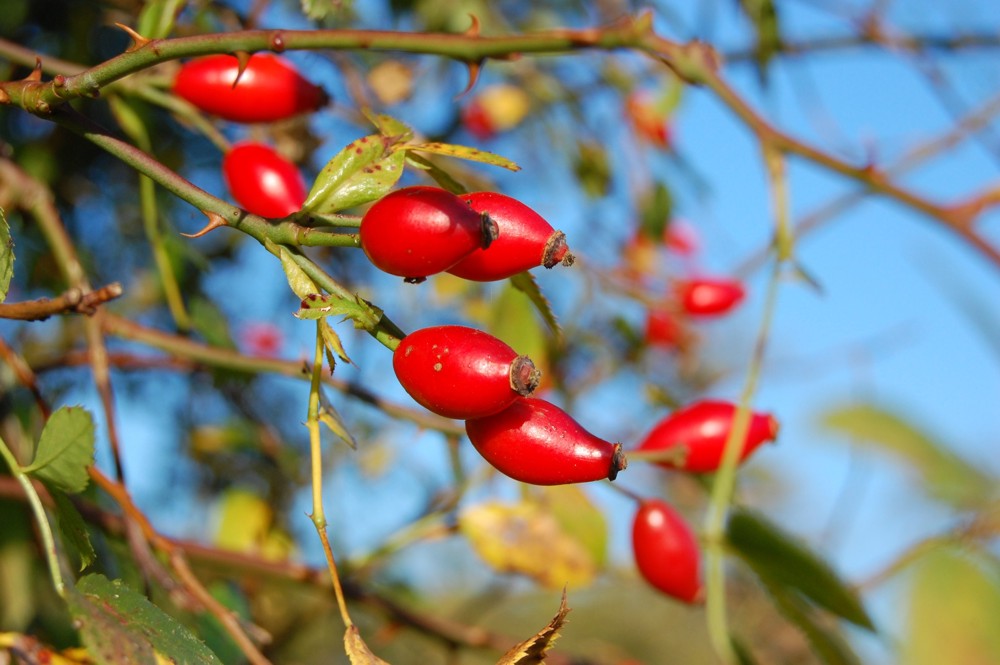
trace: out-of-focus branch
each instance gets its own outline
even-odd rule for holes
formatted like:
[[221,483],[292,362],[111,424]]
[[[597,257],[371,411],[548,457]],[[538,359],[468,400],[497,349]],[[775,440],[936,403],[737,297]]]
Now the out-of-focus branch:
[[11,303],[0,303],[0,318],[30,321],[44,320],[55,314],[66,313],[77,313],[91,315],[95,313],[98,306],[122,295],[122,286],[116,282],[89,292],[85,292],[75,287],[69,289],[55,298],[43,298],[34,300]]

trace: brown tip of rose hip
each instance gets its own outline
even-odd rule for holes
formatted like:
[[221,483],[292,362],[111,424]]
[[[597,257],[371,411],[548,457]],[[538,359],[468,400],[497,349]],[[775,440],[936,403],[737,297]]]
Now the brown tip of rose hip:
[[574,255],[569,252],[565,234],[560,231],[555,231],[549,238],[544,248],[542,259],[542,265],[546,268],[551,268],[560,263],[565,266],[572,265],[575,259]]
[[621,443],[615,443],[610,468],[607,478],[611,481],[615,480],[619,472],[627,468],[628,462]]
[[499,228],[497,224],[487,212],[480,213],[482,229],[482,249],[486,249],[500,236]]
[[541,377],[541,371],[536,368],[532,360],[528,356],[520,355],[515,358],[511,363],[510,376],[510,383],[513,390],[522,396],[526,397],[533,393],[540,383]]
[[769,440],[775,440],[779,434],[780,428],[780,424],[774,416],[769,414],[767,417],[768,421]]

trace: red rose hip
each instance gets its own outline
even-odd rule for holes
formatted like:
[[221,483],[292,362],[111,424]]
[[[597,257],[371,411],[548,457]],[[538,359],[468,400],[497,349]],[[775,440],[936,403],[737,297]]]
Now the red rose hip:
[[[676,411],[661,420],[646,436],[636,450],[644,452],[676,450],[677,455],[668,460],[655,462],[664,467],[699,473],[716,471],[720,466],[726,441],[732,428],[738,406],[728,402],[712,400],[702,400]],[[773,440],[777,435],[779,427],[777,422],[771,415],[763,413],[751,413],[747,435],[739,458],[741,462],[765,442]]]
[[405,277],[409,281],[422,281],[426,276],[444,271],[479,248],[488,247],[497,236],[497,227],[488,216],[475,211],[460,198],[442,189],[426,186],[413,186],[391,192],[371,206],[362,219],[360,227],[360,242],[365,253],[374,265],[385,272]]
[[614,480],[620,470],[627,466],[627,461],[621,449],[621,444],[613,444],[591,434],[562,409],[544,400],[518,397],[510,406],[494,415],[466,421],[466,430],[473,445],[485,460],[505,475],[522,482],[538,485],[553,485],[586,482],[603,479]]
[[504,342],[484,332],[467,327],[450,325],[425,328],[411,333],[402,340],[393,355],[393,368],[402,386],[416,401],[431,411],[446,417],[464,419],[477,418],[494,414],[509,406],[520,395],[528,395],[538,386],[540,373],[526,356],[520,356]]
[[682,517],[667,503],[657,498],[642,501],[633,521],[632,537],[633,551],[637,568],[642,576],[651,586],[668,595],[689,604],[700,603],[702,599],[700,552],[696,537]]
[[726,314],[738,305],[745,296],[745,289],[739,281],[725,278],[695,278],[679,282],[676,286],[676,292],[681,307],[688,315],[702,317],[711,317]]
[[507,278],[540,265],[550,268],[561,262],[566,265],[572,264],[574,257],[568,250],[564,233],[556,230],[542,217],[529,207],[514,198],[495,192],[476,192],[460,196],[477,212],[487,214],[497,225],[500,235],[488,248],[476,250],[447,270],[451,274],[474,281],[492,281]]
[[285,217],[300,210],[307,197],[306,183],[297,167],[266,145],[255,143],[240,143],[227,152],[223,160],[223,175],[232,196],[241,207],[254,214],[269,218]]
[[327,103],[328,98],[324,90],[301,76],[295,67],[286,60],[267,53],[259,53],[250,57],[246,67],[238,79],[239,61],[236,56],[225,54],[206,56],[189,61],[182,66],[174,82],[173,89],[175,93],[203,111],[231,121],[246,123],[269,122],[285,119],[303,113],[314,111]]

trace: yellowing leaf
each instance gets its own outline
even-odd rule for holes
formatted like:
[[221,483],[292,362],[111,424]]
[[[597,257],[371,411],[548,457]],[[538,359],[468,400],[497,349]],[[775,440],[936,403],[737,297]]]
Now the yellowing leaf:
[[522,168],[514,162],[497,154],[472,147],[432,142],[428,143],[407,145],[405,150],[438,154],[456,158],[479,162],[501,167],[513,171],[518,171]]
[[0,304],[5,300],[13,273],[13,268],[15,259],[13,250],[14,244],[10,235],[8,223],[5,216],[4,210],[0,207]]
[[595,563],[586,548],[577,540],[563,531],[555,517],[533,502],[510,504],[487,502],[468,508],[459,516],[459,529],[484,561],[498,571],[519,573],[530,577],[543,586],[552,588],[585,586],[591,582],[596,573]]
[[606,559],[608,536],[608,528],[603,512],[593,504],[585,491],[577,485],[562,485],[538,488],[541,503],[555,518],[564,532],[585,548],[597,567],[602,567]]
[[545,655],[559,636],[559,630],[565,622],[566,617],[570,610],[567,604],[566,593],[564,589],[562,596],[560,606],[556,614],[546,627],[527,640],[513,647],[498,661],[497,665],[539,665],[545,663]]
[[917,564],[909,603],[908,634],[901,642],[901,662],[905,665],[940,665],[945,663],[967,665],[990,665],[1000,662],[1000,632],[997,628],[997,621],[1000,616],[1000,574],[996,560],[951,548],[942,548],[925,555]]
[[389,665],[387,662],[374,655],[363,640],[356,625],[352,625],[347,628],[344,638],[345,650],[352,665]]
[[229,489],[222,496],[218,505],[219,524],[215,539],[215,544],[221,548],[244,553],[257,552],[265,540],[273,521],[273,511],[266,501],[254,493],[240,489]]

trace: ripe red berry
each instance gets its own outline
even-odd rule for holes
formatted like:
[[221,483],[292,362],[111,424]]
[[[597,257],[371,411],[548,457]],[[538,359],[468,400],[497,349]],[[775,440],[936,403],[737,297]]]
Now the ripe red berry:
[[625,115],[630,121],[637,136],[656,147],[663,149],[670,147],[671,141],[671,134],[666,114],[657,109],[655,103],[647,93],[641,92],[634,92],[627,97],[625,105]]
[[[646,436],[638,446],[639,451],[663,451],[676,448],[677,458],[658,462],[663,467],[699,473],[716,471],[720,465],[726,441],[732,428],[737,406],[728,402],[712,400],[702,400],[676,411],[661,420]],[[762,444],[775,438],[779,428],[777,421],[768,413],[751,413],[747,434],[739,460],[743,461]]]
[[422,281],[426,276],[444,271],[479,248],[488,247],[497,236],[496,224],[486,215],[476,212],[462,199],[442,189],[425,186],[413,186],[392,192],[375,203],[364,215],[360,228],[360,240],[363,250],[374,265],[388,273],[405,277],[410,281]]
[[461,120],[466,129],[477,139],[483,141],[493,138],[496,134],[496,130],[487,111],[479,101],[474,99],[461,109]]
[[537,485],[553,485],[586,482],[607,478],[613,480],[628,464],[619,444],[613,444],[591,434],[559,407],[540,399],[519,397],[510,406],[496,414],[466,421],[466,430],[473,445],[486,461],[506,475],[516,480]]
[[174,82],[174,92],[203,111],[231,121],[247,123],[278,121],[303,113],[314,111],[327,103],[328,97],[323,90],[300,75],[295,67],[285,60],[269,53],[259,53],[252,56],[239,79],[239,61],[236,56],[223,54],[203,57],[189,61],[182,66]]
[[504,342],[482,331],[462,326],[447,325],[420,329],[406,336],[394,352],[393,368],[403,388],[419,403],[431,411],[446,417],[464,419],[477,418],[494,414],[509,406],[519,395],[528,395],[539,385],[540,373],[529,358],[519,355]]
[[461,196],[476,212],[487,214],[497,225],[500,236],[486,249],[479,249],[473,252],[448,269],[449,273],[466,279],[478,281],[492,281],[507,278],[540,265],[550,268],[561,262],[569,266],[573,261],[573,255],[569,253],[564,233],[557,231],[542,217],[529,207],[514,198],[495,192],[476,192]]
[[648,310],[645,325],[645,341],[647,345],[661,347],[666,349],[675,350],[682,348],[688,340],[688,334],[676,316],[671,310],[661,307]]
[[700,552],[696,537],[682,517],[667,503],[658,499],[643,500],[634,518],[632,533],[633,550],[637,567],[643,578],[656,589],[686,603],[699,603],[702,599]]
[[695,278],[678,282],[676,286],[677,297],[683,310],[693,316],[711,317],[727,313],[739,304],[745,296],[745,289],[739,281],[722,278]]
[[307,197],[306,183],[297,167],[266,145],[254,143],[240,143],[227,152],[223,160],[223,175],[232,196],[241,207],[254,214],[269,218],[285,217],[300,210]]

